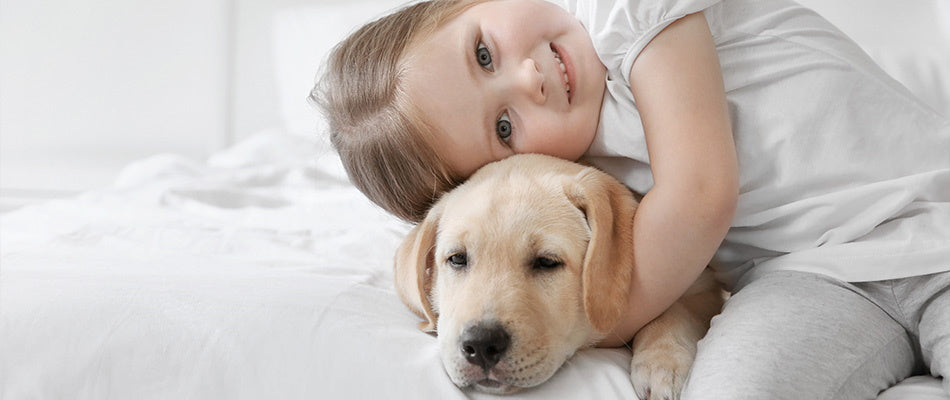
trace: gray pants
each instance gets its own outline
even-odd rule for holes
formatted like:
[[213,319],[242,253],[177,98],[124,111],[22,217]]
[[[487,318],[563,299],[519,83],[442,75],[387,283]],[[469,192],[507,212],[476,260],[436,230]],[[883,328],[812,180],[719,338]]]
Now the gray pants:
[[[695,363],[682,395],[682,399],[815,399],[874,399],[879,392],[912,375],[925,373],[947,377],[950,372],[950,272],[887,281],[847,283],[822,275],[800,272],[782,271],[765,274],[748,282],[728,300],[721,315],[714,318],[709,332],[699,344]],[[943,379],[943,387],[950,394],[950,379]]]

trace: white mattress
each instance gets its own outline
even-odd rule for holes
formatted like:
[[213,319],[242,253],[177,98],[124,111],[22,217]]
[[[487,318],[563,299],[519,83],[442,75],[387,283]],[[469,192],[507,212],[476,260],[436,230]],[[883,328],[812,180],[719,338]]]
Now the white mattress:
[[[128,166],[113,187],[76,198],[27,207],[0,217],[0,399],[214,399],[487,398],[491,396],[456,389],[442,369],[434,338],[416,330],[417,318],[400,303],[392,287],[391,256],[408,227],[375,208],[342,179],[334,156],[312,157],[322,147],[301,137],[274,134],[254,137],[201,163],[174,156],[157,156]],[[618,349],[584,349],[547,383],[511,398],[539,399],[566,398],[631,399],[634,395],[629,382],[629,352]],[[880,399],[946,399],[936,379],[919,377],[886,392]]]

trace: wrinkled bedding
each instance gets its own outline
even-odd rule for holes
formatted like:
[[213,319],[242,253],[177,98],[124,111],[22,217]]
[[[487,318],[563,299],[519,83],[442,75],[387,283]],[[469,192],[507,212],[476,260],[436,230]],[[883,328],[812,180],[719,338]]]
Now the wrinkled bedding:
[[[491,398],[482,394],[455,388],[441,367],[434,338],[415,329],[418,321],[399,301],[392,287],[391,257],[408,227],[369,203],[345,179],[338,162],[322,144],[293,135],[268,134],[250,138],[201,162],[167,154],[148,158],[124,168],[113,186],[76,197],[27,207],[0,216],[0,399],[116,399]],[[634,398],[628,378],[629,351],[622,349],[590,349],[579,352],[549,383],[510,398]],[[880,399],[946,399],[936,379],[918,376],[882,395]]]

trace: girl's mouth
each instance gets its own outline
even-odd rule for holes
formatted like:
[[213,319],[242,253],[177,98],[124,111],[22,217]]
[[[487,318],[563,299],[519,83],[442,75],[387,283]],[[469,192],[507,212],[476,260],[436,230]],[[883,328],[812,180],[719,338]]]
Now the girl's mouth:
[[568,103],[570,103],[573,96],[573,92],[576,92],[575,82],[573,74],[573,66],[571,62],[570,56],[566,53],[562,47],[554,43],[551,43],[550,47],[554,55],[554,57],[560,69],[562,81],[565,87],[567,95]]

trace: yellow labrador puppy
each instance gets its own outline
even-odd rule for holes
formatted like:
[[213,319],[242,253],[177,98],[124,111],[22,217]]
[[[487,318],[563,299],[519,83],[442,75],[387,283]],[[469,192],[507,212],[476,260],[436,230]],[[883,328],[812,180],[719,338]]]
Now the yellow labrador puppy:
[[[403,303],[424,319],[419,329],[437,333],[443,366],[455,385],[501,395],[541,384],[551,377],[577,350],[594,345],[614,327],[624,309],[633,267],[632,222],[637,204],[629,189],[598,169],[542,155],[518,155],[485,166],[462,185],[443,196],[405,239],[395,258],[395,282]],[[710,319],[722,308],[723,294],[707,270],[682,298],[667,311],[640,331],[634,339],[631,379],[640,398],[677,398],[694,358],[696,342],[706,333]]]

